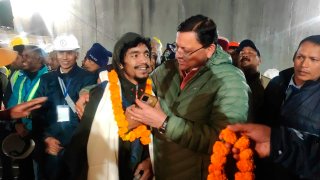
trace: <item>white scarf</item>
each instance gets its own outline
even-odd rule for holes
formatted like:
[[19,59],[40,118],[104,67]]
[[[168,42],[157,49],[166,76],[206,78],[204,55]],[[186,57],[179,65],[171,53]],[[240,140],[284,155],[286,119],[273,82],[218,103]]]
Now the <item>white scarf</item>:
[[118,131],[118,127],[115,120],[113,112],[111,98],[110,99],[109,82],[106,87],[97,109],[94,119],[92,123],[91,131],[89,137],[87,146],[88,168],[88,180],[119,180],[118,167],[118,146],[119,140]]

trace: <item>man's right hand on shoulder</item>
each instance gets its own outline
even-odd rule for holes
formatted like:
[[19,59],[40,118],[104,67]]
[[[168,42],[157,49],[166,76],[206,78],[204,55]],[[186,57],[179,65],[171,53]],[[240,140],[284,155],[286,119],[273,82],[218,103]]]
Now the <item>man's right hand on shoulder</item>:
[[51,154],[49,155],[54,155],[56,156],[63,147],[59,145],[61,144],[59,140],[58,140],[53,137],[48,137],[45,139],[46,149],[46,153]]
[[84,112],[85,106],[89,101],[89,92],[84,92],[80,94],[79,97],[78,101],[76,103],[76,111],[79,118],[81,120],[82,117]]

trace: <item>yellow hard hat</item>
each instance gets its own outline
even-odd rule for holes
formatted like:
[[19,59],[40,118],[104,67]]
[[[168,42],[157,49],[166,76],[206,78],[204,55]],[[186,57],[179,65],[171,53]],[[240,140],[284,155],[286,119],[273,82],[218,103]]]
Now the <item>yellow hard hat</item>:
[[9,44],[11,48],[18,45],[27,45],[29,44],[29,40],[27,38],[19,36],[16,37],[15,37],[11,40],[10,44]]

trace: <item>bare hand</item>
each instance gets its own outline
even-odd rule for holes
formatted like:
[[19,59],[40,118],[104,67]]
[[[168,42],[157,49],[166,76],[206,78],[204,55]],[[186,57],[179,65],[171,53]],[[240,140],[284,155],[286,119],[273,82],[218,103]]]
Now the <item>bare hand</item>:
[[144,124],[148,125],[152,127],[159,128],[163,123],[167,116],[162,110],[159,105],[154,108],[149,105],[142,102],[141,100],[137,99],[136,100],[136,105],[139,107],[133,107],[129,109],[128,110],[131,115],[132,113],[132,119],[136,121],[138,121]]
[[133,120],[132,116],[133,117],[132,111],[129,111],[129,109],[131,109],[135,107],[137,105],[132,105],[128,107],[127,106],[125,113],[126,120],[127,120],[129,124],[128,125],[128,129],[130,130],[139,126],[140,125],[142,125],[142,123],[138,121]]
[[28,130],[26,129],[24,124],[22,123],[16,123],[15,126],[16,131],[19,136],[24,137],[28,135]]
[[153,175],[152,166],[150,158],[148,158],[146,159],[139,164],[138,165],[134,174],[134,176],[139,176],[139,172],[141,171],[143,172],[141,178],[140,176],[140,180],[146,180],[151,179]]
[[[233,125],[229,125],[226,127],[235,132],[239,132],[242,133],[246,135],[255,142],[255,150],[258,154],[258,156],[262,158],[266,157],[270,155],[270,144],[271,128],[267,126],[263,125],[255,124],[235,124]],[[233,152],[236,152],[235,148],[234,150],[233,148]],[[237,158],[237,157],[238,156],[234,157]]]
[[79,95],[79,98],[77,102],[76,103],[76,111],[79,118],[80,120],[82,117],[84,112],[85,106],[89,101],[89,92],[83,92],[83,93]]
[[10,117],[12,119],[22,118],[30,115],[31,111],[39,108],[43,105],[41,104],[44,103],[47,99],[47,97],[38,97],[40,98],[36,98],[30,101],[19,104],[13,107],[8,109],[7,111],[9,111]]
[[53,155],[57,155],[61,149],[62,149],[64,148],[60,146],[60,141],[56,139],[53,137],[48,137],[45,139],[46,149],[46,153]]

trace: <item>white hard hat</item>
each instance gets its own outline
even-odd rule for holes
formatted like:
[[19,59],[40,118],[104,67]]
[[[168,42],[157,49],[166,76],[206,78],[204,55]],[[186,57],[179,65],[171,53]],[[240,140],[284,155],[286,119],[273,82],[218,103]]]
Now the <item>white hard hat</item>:
[[14,159],[24,159],[30,155],[34,149],[35,147],[35,142],[32,140],[33,139],[20,137],[17,133],[12,133],[5,138],[4,139],[2,143],[2,150],[5,155]]
[[76,50],[80,48],[78,41],[74,35],[69,35],[65,34],[56,37],[53,43],[53,50],[58,51],[65,51]]

